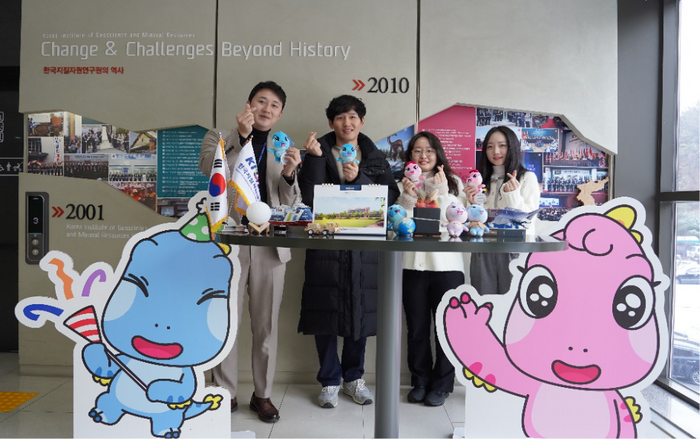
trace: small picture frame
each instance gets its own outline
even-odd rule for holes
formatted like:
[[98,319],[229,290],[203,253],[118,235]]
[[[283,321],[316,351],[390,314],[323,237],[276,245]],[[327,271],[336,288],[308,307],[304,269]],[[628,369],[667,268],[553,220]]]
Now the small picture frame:
[[341,234],[372,235],[386,235],[388,187],[383,185],[324,185],[315,185],[314,193],[313,208],[314,223],[324,224],[328,222],[338,223],[339,229],[336,233]]

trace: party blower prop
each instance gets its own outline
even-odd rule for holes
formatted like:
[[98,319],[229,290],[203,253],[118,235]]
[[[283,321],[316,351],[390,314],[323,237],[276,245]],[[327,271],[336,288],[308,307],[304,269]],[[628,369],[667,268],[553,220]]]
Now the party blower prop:
[[[101,337],[94,306],[88,306],[78,311],[69,317],[64,321],[64,325],[85,339],[90,343],[103,343]],[[105,351],[108,357],[115,363],[137,384],[145,391],[147,390],[145,383],[141,380],[114,355],[105,344]]]

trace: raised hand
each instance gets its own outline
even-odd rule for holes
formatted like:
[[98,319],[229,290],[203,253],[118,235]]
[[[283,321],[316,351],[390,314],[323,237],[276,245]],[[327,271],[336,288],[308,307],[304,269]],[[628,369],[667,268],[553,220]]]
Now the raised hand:
[[252,131],[252,128],[255,121],[253,112],[257,110],[257,107],[251,107],[249,102],[246,102],[245,109],[236,115],[236,119],[238,126],[238,131],[240,135],[244,138],[248,137]]
[[504,184],[503,189],[504,192],[511,192],[519,189],[521,185],[520,184],[516,177],[517,177],[517,170],[514,170],[512,174],[506,174],[509,178],[509,180]]
[[[478,387],[484,386],[489,392],[499,388],[523,396],[530,394],[540,386],[541,382],[533,379],[517,369],[506,354],[503,343],[495,336],[489,324],[492,314],[493,304],[489,302],[480,305],[473,300],[471,294],[465,291],[458,296],[452,296],[444,310],[443,318],[445,335],[448,347],[464,367],[464,375]],[[472,294],[479,295],[474,290]]]
[[306,150],[308,154],[319,157],[322,156],[322,152],[320,144],[316,139],[316,132],[311,132],[304,145],[304,149]]
[[433,182],[436,186],[446,181],[446,176],[444,172],[444,167],[445,166],[441,165],[437,167],[438,171],[434,176],[433,178]]

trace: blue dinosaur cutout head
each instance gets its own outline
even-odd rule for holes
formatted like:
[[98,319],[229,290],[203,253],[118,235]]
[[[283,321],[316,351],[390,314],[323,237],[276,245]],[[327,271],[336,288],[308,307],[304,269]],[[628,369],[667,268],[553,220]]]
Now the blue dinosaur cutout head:
[[269,148],[274,152],[275,159],[277,163],[281,162],[282,158],[288,149],[294,145],[294,144],[290,139],[287,134],[281,131],[277,131],[272,137],[273,141],[273,148]]
[[217,355],[225,345],[230,323],[229,290],[233,272],[232,263],[222,248],[213,241],[198,241],[185,237],[179,230],[162,232],[142,240],[135,245],[122,275],[106,305],[103,317],[103,333],[108,342],[123,354],[146,362],[172,366],[191,366],[205,363]]

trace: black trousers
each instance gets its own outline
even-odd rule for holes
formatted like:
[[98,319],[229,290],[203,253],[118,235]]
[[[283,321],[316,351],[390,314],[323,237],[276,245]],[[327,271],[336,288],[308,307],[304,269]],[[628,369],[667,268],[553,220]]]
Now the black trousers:
[[340,386],[341,378],[346,382],[350,382],[363,377],[364,372],[365,352],[367,337],[362,337],[357,340],[353,340],[352,337],[343,337],[342,359],[338,358],[337,350],[339,337],[335,335],[327,335],[315,335],[315,340],[320,366],[317,376],[317,380],[324,386]]
[[403,269],[403,302],[408,332],[408,349],[407,354],[408,366],[411,373],[411,386],[424,386],[430,390],[438,390],[446,392],[453,392],[455,371],[439,343],[436,332],[432,331],[435,341],[435,358],[433,362],[431,343],[431,325],[434,320],[437,307],[445,292],[464,284],[464,273],[457,271],[442,272],[409,270]]

